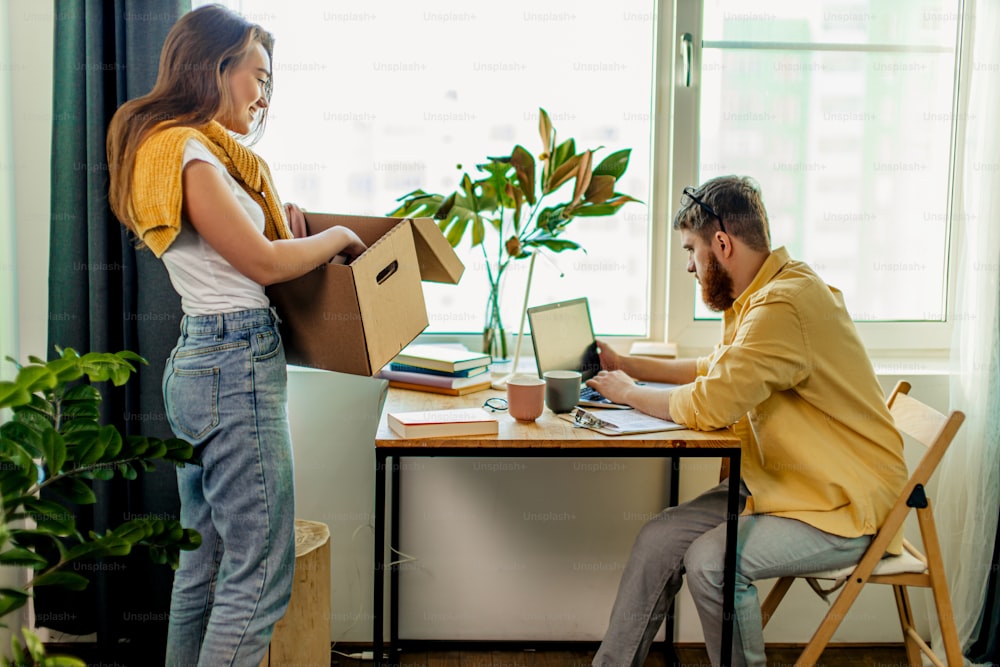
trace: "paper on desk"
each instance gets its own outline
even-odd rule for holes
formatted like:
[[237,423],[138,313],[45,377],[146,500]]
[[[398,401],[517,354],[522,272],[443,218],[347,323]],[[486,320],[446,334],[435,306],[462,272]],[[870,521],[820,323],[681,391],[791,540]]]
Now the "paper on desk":
[[620,435],[655,432],[682,429],[686,427],[671,421],[660,419],[633,409],[623,410],[587,410],[583,408],[577,407],[572,412],[558,415],[563,419],[571,422],[575,425],[588,428],[606,435]]

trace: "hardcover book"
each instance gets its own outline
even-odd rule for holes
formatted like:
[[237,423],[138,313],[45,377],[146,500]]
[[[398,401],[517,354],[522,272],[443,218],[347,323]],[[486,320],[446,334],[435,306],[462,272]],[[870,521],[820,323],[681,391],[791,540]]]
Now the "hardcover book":
[[424,344],[406,346],[394,359],[394,362],[427,369],[452,373],[478,367],[488,366],[492,358],[488,355],[452,346]]
[[388,413],[387,422],[390,428],[399,435],[406,438],[472,435],[496,435],[499,431],[499,425],[495,416],[480,408],[459,408],[453,409]]

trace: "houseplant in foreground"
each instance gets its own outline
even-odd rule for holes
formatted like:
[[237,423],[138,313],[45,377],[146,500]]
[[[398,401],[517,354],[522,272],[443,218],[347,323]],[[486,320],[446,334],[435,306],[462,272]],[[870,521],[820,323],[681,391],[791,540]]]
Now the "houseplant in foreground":
[[[0,425],[0,508],[0,566],[28,568],[29,581],[21,589],[0,589],[0,618],[26,604],[33,586],[57,586],[79,591],[88,585],[87,578],[68,567],[77,561],[127,555],[136,545],[147,548],[154,562],[177,567],[181,550],[196,549],[202,540],[197,531],[183,528],[177,520],[133,518],[102,534],[91,531],[85,536],[77,529],[73,513],[63,501],[78,504],[94,504],[97,498],[87,480],[106,480],[118,475],[128,480],[136,479],[139,469],[150,470],[156,460],[178,465],[193,462],[193,447],[182,439],[161,439],[137,435],[122,436],[114,426],[100,424],[100,391],[87,382],[111,381],[117,387],[125,383],[136,369],[132,362],[147,364],[143,358],[131,352],[83,354],[68,348],[59,352],[61,357],[48,362],[32,357],[27,365],[19,365],[14,381],[0,381],[0,409],[10,409],[10,418]],[[64,656],[46,656],[41,642],[30,631],[24,630],[24,647],[16,637],[12,639],[13,663],[0,658],[1,665],[85,665],[82,661]]]
[[[542,149],[537,158],[523,146],[517,144],[506,157],[490,157],[476,168],[483,174],[477,181],[464,172],[457,190],[446,196],[417,190],[398,198],[399,206],[388,215],[410,217],[433,216],[451,245],[457,247],[467,233],[471,234],[471,246],[481,248],[489,284],[482,350],[499,359],[507,356],[506,340],[499,307],[501,281],[512,260],[523,259],[542,249],[554,252],[582,249],[578,243],[562,236],[574,218],[614,215],[625,203],[639,200],[616,191],[616,184],[628,167],[631,149],[622,149],[612,153],[593,167],[595,148],[578,153],[575,140],[570,138],[558,143],[556,131],[545,109],[539,109],[539,128]],[[571,182],[573,188],[556,201],[555,193]]]

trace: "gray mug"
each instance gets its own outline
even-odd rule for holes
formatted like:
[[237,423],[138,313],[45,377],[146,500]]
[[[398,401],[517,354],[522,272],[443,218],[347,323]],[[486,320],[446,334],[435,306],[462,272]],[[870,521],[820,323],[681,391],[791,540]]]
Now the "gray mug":
[[582,376],[579,371],[567,370],[552,370],[544,373],[545,387],[545,402],[551,411],[558,413],[571,412],[579,401]]

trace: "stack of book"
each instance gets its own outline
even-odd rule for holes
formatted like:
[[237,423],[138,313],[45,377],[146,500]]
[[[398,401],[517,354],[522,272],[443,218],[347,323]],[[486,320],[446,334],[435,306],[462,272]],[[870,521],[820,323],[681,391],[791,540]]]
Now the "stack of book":
[[488,389],[491,385],[489,370],[490,356],[453,345],[416,344],[408,346],[401,351],[378,376],[388,380],[391,387],[454,395],[460,395]]

